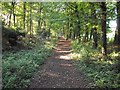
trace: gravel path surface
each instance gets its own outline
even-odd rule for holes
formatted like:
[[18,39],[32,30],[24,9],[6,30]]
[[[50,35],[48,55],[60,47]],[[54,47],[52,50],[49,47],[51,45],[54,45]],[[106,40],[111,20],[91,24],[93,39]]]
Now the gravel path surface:
[[35,74],[31,81],[31,83],[29,87],[30,88],[89,88],[92,86],[89,83],[88,79],[87,79],[83,73],[76,69],[73,65],[73,60],[71,60],[69,56],[71,48],[71,42],[69,40],[65,40],[62,38],[61,38],[58,43],[57,47],[53,50],[53,55],[47,59],[47,60],[40,70]]

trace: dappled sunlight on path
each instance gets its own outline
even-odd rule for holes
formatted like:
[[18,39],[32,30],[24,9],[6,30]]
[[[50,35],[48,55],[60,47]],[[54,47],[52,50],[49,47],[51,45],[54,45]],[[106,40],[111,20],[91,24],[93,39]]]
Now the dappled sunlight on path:
[[54,53],[58,53],[58,55],[54,58],[58,59],[67,60],[71,60],[70,56],[71,50],[70,52],[71,48],[70,46],[71,44],[70,40],[66,40],[62,38],[61,38],[58,43],[57,47],[55,48]]
[[71,53],[71,41],[69,40],[65,40],[64,38],[60,38],[60,40],[59,40],[57,45],[54,49],[53,51],[53,55],[47,59],[47,60],[43,66],[38,72],[38,74],[37,72],[33,78],[32,77],[30,88],[86,88],[90,87],[90,86],[84,74],[80,72],[75,68],[73,64],[73,59],[72,61],[70,57]]

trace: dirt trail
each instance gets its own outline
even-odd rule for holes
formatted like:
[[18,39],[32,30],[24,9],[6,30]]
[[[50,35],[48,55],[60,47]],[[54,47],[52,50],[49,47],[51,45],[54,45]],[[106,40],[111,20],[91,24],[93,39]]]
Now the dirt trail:
[[62,38],[61,37],[57,45],[57,46],[53,51],[53,55],[47,59],[46,63],[43,66],[38,72],[38,74],[37,72],[33,78],[32,77],[31,83],[29,88],[87,88],[92,87],[89,84],[87,79],[83,73],[79,71],[73,66],[73,62],[70,58],[69,56],[71,47],[70,47],[71,42],[68,40],[66,40]]

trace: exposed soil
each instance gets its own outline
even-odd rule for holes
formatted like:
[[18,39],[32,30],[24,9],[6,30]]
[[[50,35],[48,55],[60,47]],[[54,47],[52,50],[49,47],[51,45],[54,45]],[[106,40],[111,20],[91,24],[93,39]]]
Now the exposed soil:
[[69,56],[71,48],[71,44],[70,40],[66,40],[62,38],[60,38],[56,48],[53,51],[53,55],[47,59],[47,60],[40,70],[35,74],[31,81],[30,87],[28,88],[91,88],[91,84],[90,86],[89,81],[84,74],[75,68],[73,64],[73,60],[71,60]]

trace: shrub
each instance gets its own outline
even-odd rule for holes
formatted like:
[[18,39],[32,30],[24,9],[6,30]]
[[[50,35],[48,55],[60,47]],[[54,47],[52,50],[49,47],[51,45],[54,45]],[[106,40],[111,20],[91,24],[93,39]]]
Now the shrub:
[[[75,57],[72,59],[80,60],[76,63],[75,64],[79,70],[83,71],[93,82],[94,87],[107,88],[120,88],[120,73],[118,72],[119,70],[119,53],[114,53],[116,52],[109,54],[108,53],[108,57],[103,57],[99,51],[91,48],[89,45],[90,44],[85,44],[79,43],[81,44],[76,43],[76,41],[73,41],[72,46],[72,50],[74,54],[77,53],[75,54],[80,54],[81,57],[76,57],[75,59]],[[117,72],[117,73],[115,72],[116,70]]]
[[30,83],[30,79],[32,76],[37,70],[39,66],[43,64],[46,58],[51,55],[51,51],[53,46],[54,46],[54,43],[52,42],[48,42],[50,43],[45,43],[45,45],[39,46],[42,48],[38,48],[38,47],[31,50],[23,50],[15,53],[13,52],[4,52],[3,55],[3,87],[6,88],[23,88],[27,87]]

